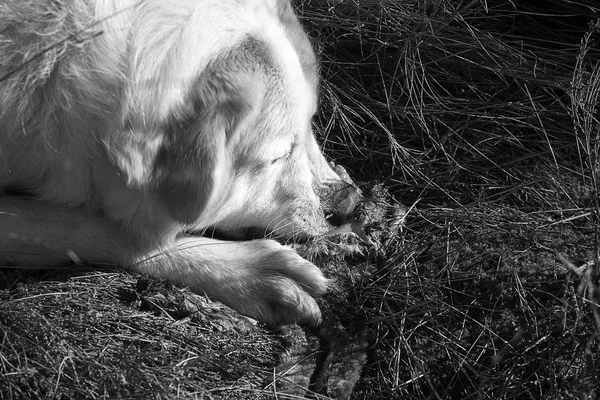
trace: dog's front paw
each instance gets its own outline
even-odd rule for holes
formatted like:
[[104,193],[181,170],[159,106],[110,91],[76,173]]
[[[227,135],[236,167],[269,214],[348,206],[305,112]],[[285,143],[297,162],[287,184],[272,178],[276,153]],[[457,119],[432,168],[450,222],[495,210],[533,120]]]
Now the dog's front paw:
[[296,322],[301,324],[318,325],[321,320],[321,313],[315,299],[326,291],[328,281],[315,265],[299,256],[295,251],[272,240],[258,240],[243,242],[222,241],[200,237],[180,238],[172,248],[160,252],[131,265],[132,270],[151,275],[163,277],[183,286],[188,287],[195,293],[204,294],[210,298],[221,302],[241,313],[266,323],[276,325]]
[[321,312],[314,298],[323,295],[327,288],[328,280],[315,265],[299,256],[295,251],[270,240],[262,240],[249,243],[248,264],[243,268],[244,276],[240,282],[240,294],[244,295],[238,304],[231,306],[246,314],[266,323],[278,325],[294,322],[302,324],[317,325],[321,323]]

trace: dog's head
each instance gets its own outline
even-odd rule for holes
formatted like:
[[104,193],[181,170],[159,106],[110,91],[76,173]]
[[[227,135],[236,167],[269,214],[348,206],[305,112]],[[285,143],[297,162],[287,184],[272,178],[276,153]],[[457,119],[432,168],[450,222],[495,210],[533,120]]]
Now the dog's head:
[[125,93],[126,100],[123,112],[123,129],[107,142],[113,160],[131,186],[153,193],[174,219],[192,228],[214,227],[234,234],[245,228],[257,228],[282,237],[322,235],[333,229],[329,216],[343,220],[353,209],[359,195],[357,190],[342,169],[332,169],[323,156],[312,133],[311,120],[317,105],[318,65],[309,41],[287,0],[224,2],[218,6],[202,8],[182,2],[165,7],[165,1],[141,3],[128,37],[130,74]]

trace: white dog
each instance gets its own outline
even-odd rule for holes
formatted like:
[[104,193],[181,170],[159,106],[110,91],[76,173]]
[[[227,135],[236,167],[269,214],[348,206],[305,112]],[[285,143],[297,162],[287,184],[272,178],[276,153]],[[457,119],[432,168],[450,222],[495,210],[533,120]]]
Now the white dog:
[[317,104],[317,63],[309,42],[287,0],[5,0],[0,3],[0,262],[12,265],[49,266],[80,260],[124,265],[134,271],[163,277],[220,301],[245,314],[269,323],[319,323],[321,315],[314,298],[326,291],[327,281],[319,269],[292,250],[272,240],[225,241],[186,234],[213,228],[237,238],[249,229],[284,239],[322,235],[335,229],[327,217],[334,215],[343,220],[355,206],[359,194],[342,170],[330,168],[311,133],[311,119]]

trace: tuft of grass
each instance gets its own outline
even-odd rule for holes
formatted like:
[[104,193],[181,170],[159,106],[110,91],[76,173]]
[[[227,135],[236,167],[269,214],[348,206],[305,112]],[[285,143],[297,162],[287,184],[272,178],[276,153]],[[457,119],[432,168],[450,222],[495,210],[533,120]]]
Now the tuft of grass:
[[[599,144],[598,105],[600,71],[598,46],[600,6],[593,1],[548,0],[544,2],[419,0],[304,1],[299,5],[305,25],[318,45],[323,63],[322,109],[315,124],[325,150],[360,180],[383,182],[394,199],[409,207],[405,225],[371,256],[368,273],[353,281],[349,307],[374,337],[370,355],[354,399],[398,398],[481,399],[594,398],[600,394],[597,379],[600,324],[598,309],[598,198]],[[394,224],[390,215],[383,215],[383,223]]]

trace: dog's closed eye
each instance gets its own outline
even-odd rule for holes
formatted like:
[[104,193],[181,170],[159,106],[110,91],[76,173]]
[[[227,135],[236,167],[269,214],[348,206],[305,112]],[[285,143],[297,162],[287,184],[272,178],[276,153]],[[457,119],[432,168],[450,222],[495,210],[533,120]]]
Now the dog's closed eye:
[[293,146],[287,150],[285,154],[272,160],[272,162],[273,164],[287,160],[291,155],[293,150]]
[[290,143],[286,151],[280,156],[272,160],[272,164],[279,162],[285,161],[290,158],[290,157],[294,151],[297,147],[297,139],[298,138],[294,137],[293,141]]

